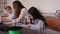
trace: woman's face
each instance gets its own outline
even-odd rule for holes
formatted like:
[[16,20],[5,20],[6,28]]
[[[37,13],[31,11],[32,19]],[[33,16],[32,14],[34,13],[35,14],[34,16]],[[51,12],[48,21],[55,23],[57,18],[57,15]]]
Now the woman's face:
[[30,14],[28,14],[31,19],[33,19],[33,16]]

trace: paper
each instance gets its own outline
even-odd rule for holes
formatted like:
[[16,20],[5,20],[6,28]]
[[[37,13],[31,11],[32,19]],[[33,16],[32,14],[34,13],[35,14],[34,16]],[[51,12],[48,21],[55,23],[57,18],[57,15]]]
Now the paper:
[[[21,23],[16,23],[16,26],[25,27],[25,25]],[[12,25],[11,23],[11,26],[15,26],[14,22]]]

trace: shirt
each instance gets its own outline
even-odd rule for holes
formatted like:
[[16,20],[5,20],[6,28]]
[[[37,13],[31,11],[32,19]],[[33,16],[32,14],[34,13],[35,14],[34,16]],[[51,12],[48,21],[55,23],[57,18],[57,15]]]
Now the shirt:
[[12,20],[14,17],[14,13],[12,12],[9,14],[8,15],[7,19],[8,19]]
[[29,20],[29,17],[27,16],[28,14],[26,7],[25,9],[24,7],[21,11],[21,13],[17,19],[13,20],[12,19],[13,23],[17,22],[15,23],[19,22],[23,22],[26,17],[28,18],[26,19]]
[[43,29],[43,24],[45,23],[41,20],[38,19],[31,21],[35,23],[36,24],[31,24],[29,29],[35,33],[36,34],[41,34],[41,29]]

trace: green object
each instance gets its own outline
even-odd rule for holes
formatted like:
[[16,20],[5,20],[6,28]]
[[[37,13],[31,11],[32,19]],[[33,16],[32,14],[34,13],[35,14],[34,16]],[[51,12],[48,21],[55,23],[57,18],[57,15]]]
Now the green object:
[[10,30],[9,29],[8,34],[21,34],[22,30],[22,29],[18,30]]
[[16,24],[11,26],[13,27],[9,28],[8,34],[21,34],[23,29],[23,26],[25,26],[20,23],[14,23]]

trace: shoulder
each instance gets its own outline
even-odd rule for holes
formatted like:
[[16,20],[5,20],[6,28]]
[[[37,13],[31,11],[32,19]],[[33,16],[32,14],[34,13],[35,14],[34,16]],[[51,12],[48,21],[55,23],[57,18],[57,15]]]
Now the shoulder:
[[43,21],[39,19],[36,20],[40,23],[43,23]]
[[26,8],[22,8],[21,11],[23,13],[27,13],[28,10]]
[[20,9],[23,11],[24,10],[28,10],[25,8]]

